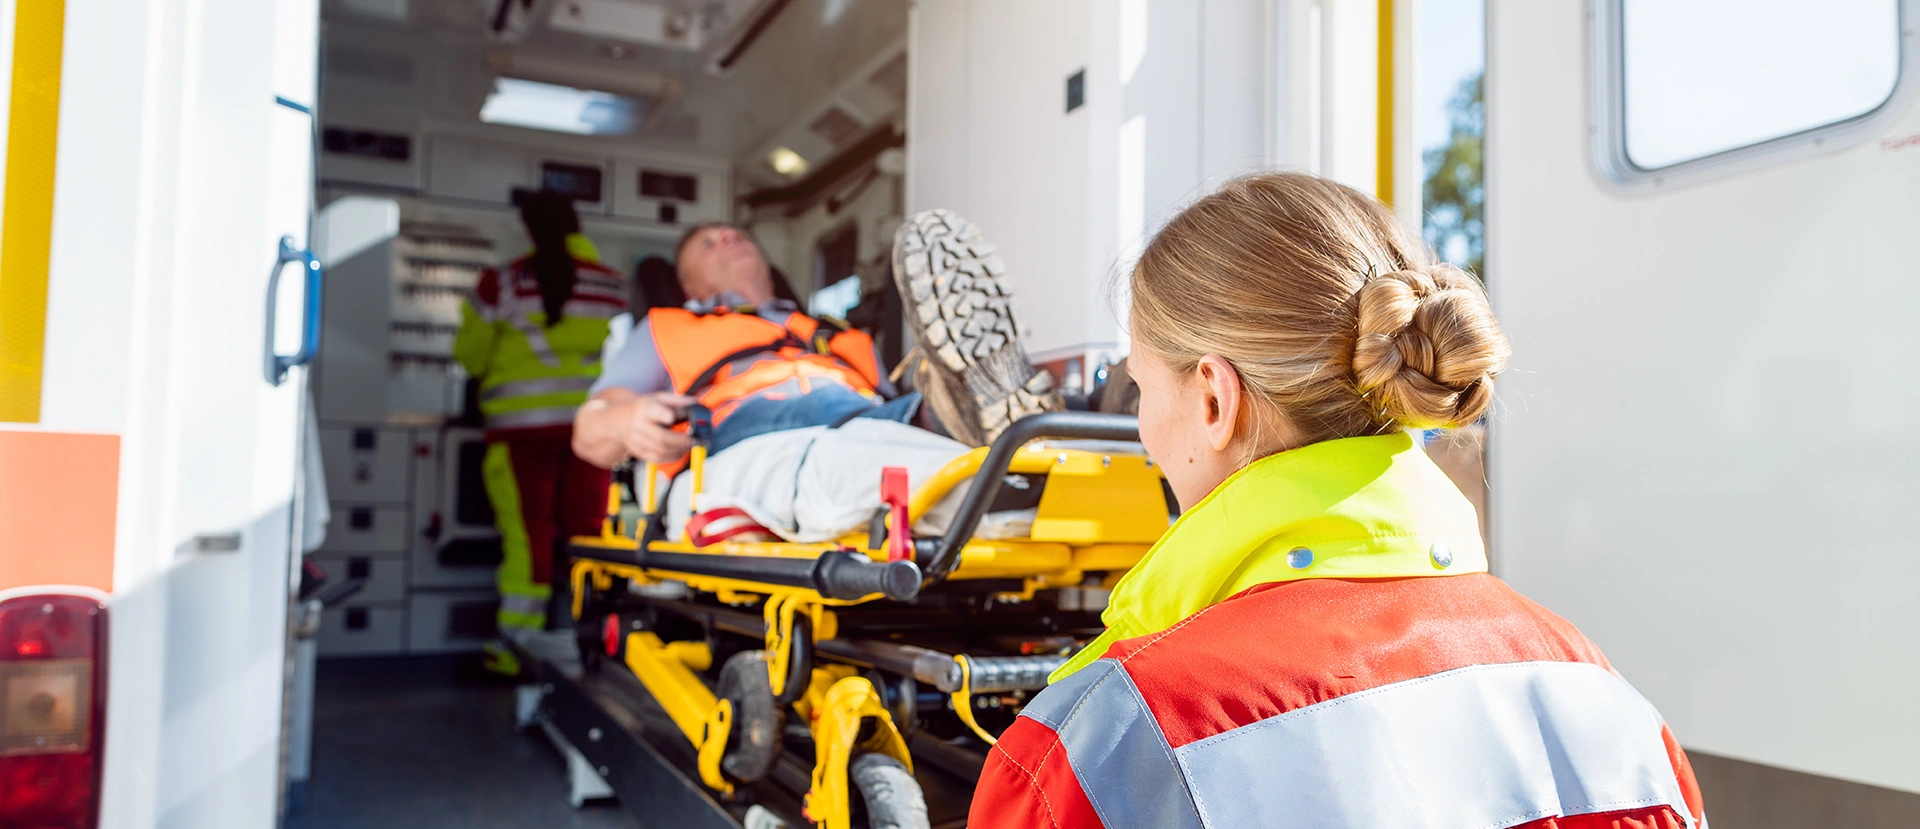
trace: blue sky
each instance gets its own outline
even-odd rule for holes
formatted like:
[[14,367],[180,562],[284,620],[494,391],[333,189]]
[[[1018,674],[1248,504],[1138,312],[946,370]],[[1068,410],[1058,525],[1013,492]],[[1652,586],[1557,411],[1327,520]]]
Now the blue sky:
[[1449,128],[1445,104],[1462,80],[1483,69],[1485,58],[1484,0],[1421,0],[1417,22],[1419,30],[1416,52],[1417,137],[1422,150],[1446,143]]

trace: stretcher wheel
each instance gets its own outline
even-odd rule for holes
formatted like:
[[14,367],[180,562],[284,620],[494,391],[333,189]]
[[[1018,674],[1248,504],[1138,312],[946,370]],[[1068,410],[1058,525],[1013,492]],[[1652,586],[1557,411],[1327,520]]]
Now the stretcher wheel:
[[790,654],[787,672],[787,680],[782,692],[776,699],[777,707],[783,711],[803,696],[811,680],[814,663],[811,627],[811,622],[804,617],[797,617],[794,621],[788,644]]
[[581,601],[582,615],[573,621],[576,642],[584,673],[597,672],[606,653],[604,642],[604,627],[607,619],[611,614],[603,611],[600,598],[589,584],[583,587]]
[[879,694],[893,721],[894,726],[903,738],[911,737],[917,722],[917,684],[912,677],[890,674],[870,669],[865,676]]
[[868,829],[930,829],[930,821],[923,791],[911,772],[897,760],[884,754],[866,753],[854,757],[848,765],[849,780],[859,791],[866,806]]
[[762,779],[770,772],[780,755],[785,716],[784,707],[777,703],[772,692],[768,672],[760,649],[736,653],[723,666],[717,682],[716,694],[732,703],[732,723],[720,765],[723,773],[736,782],[749,783]]

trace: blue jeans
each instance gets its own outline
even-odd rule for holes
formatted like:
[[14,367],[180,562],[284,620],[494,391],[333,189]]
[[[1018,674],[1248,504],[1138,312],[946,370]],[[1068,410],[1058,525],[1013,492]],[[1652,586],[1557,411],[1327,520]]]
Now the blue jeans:
[[717,453],[745,439],[773,432],[820,426],[837,426],[858,417],[912,424],[921,402],[920,392],[911,392],[888,402],[878,403],[845,386],[821,383],[807,393],[778,398],[752,397],[742,402],[715,429],[709,452]]

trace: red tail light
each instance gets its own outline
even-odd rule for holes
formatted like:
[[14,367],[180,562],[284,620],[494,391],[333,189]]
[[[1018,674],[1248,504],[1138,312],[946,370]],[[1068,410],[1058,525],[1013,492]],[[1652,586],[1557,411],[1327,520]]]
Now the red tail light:
[[26,829],[95,829],[99,811],[107,624],[105,606],[95,597],[67,594],[16,595],[0,600],[0,827]]

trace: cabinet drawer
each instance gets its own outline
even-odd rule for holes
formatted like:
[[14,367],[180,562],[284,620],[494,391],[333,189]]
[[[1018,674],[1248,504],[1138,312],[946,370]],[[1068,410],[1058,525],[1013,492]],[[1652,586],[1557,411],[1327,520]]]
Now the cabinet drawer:
[[365,586],[350,597],[348,601],[362,603],[401,602],[405,600],[407,587],[406,560],[402,556],[346,553],[316,554],[313,561],[328,575],[328,585],[337,584],[355,578],[366,578]]
[[479,650],[482,644],[496,635],[497,596],[492,590],[451,592],[413,593],[409,599],[407,646],[410,653],[422,654],[471,652]]
[[378,506],[361,503],[344,503],[336,502],[331,505],[331,519],[328,525],[325,540],[318,551],[324,553],[376,553],[385,552],[400,553],[405,551],[409,535],[408,512],[404,506]]
[[401,604],[366,604],[350,603],[325,610],[316,637],[317,652],[321,657],[390,655],[403,653],[405,641],[405,607]]
[[414,446],[409,429],[369,427],[322,427],[319,434],[329,500],[353,502],[405,502],[409,494],[408,478]]

